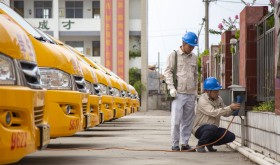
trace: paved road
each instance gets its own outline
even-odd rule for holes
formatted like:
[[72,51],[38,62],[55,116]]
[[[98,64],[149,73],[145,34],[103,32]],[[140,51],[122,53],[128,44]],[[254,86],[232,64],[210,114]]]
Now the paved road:
[[[68,165],[124,165],[180,165],[186,164],[193,165],[199,165],[203,164],[212,165],[250,165],[255,164],[237,152],[230,149],[225,146],[216,147],[219,151],[215,153],[196,153],[178,152],[150,151],[151,150],[165,150],[170,151],[170,112],[155,110],[156,111],[140,112],[109,122],[103,124],[84,132],[80,132],[71,137],[65,137],[52,140],[47,149],[27,156],[16,164],[32,165],[33,164],[47,165],[51,164]],[[190,144],[195,147],[197,141],[195,137],[191,137]],[[147,151],[138,151],[124,150],[127,149],[145,150]],[[125,148],[125,149],[115,149],[118,147]]]

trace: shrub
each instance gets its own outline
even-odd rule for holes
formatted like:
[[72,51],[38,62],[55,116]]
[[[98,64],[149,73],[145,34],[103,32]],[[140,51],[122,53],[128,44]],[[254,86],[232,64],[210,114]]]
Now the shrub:
[[261,103],[257,106],[253,107],[253,111],[266,112],[274,112],[275,110],[275,102],[271,100]]

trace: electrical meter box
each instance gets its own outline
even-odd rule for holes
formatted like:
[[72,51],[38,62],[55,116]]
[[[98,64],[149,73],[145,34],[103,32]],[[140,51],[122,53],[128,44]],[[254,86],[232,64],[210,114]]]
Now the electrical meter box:
[[246,95],[246,91],[245,87],[243,87],[239,85],[232,85],[227,88],[229,89],[221,89],[219,93],[223,100],[225,105],[229,105],[234,102],[237,103],[241,104],[241,107],[239,111],[236,112],[239,112],[233,115],[244,116],[246,115],[245,109]]

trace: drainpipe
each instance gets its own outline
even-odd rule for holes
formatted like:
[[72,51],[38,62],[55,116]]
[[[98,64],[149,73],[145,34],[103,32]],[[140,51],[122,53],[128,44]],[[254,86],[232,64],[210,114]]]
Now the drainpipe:
[[235,142],[233,142],[229,144],[228,144],[232,149],[236,150],[251,160],[257,163],[257,164],[264,165],[280,165],[280,163],[275,160],[265,156],[259,153],[257,153],[251,149],[244,146],[242,146],[238,143],[234,141]]

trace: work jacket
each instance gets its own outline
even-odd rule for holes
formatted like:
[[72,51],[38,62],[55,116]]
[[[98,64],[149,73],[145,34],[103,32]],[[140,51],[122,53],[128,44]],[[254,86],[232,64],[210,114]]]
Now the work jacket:
[[196,112],[195,117],[195,121],[194,121],[192,133],[195,134],[195,133],[199,127],[206,124],[210,124],[215,125],[218,127],[219,127],[220,118],[221,116],[225,116],[226,117],[231,115],[232,113],[230,106],[225,106],[221,97],[219,95],[219,98],[215,100],[210,99],[207,93],[205,93],[201,95],[197,104]]
[[[197,94],[197,57],[194,53],[186,54],[179,48],[180,49],[176,51],[177,53],[177,73],[176,75],[178,84],[177,88],[177,92],[179,93],[188,94]],[[174,71],[175,61],[175,51],[173,51],[169,56],[167,60],[167,66],[164,72],[164,74],[168,89],[174,89],[173,75]]]

